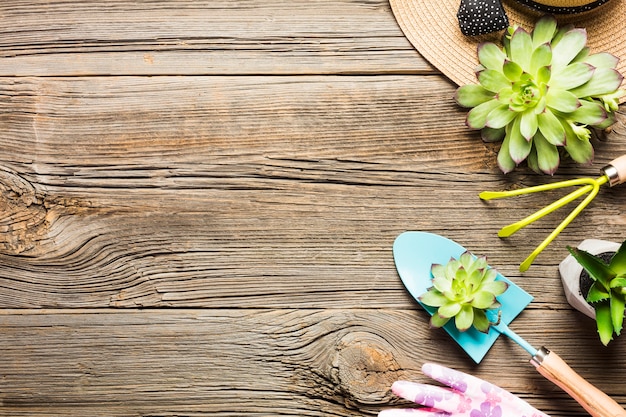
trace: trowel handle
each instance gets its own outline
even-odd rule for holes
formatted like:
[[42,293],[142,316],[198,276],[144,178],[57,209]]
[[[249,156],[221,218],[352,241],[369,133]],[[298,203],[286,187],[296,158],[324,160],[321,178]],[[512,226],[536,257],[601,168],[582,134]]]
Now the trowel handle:
[[607,166],[605,166],[602,170],[609,180],[610,187],[626,182],[626,155],[623,155],[611,161]]
[[626,417],[626,411],[616,402],[603,392],[588,382],[569,367],[569,365],[554,353],[543,347],[532,357],[531,362],[536,368],[540,374],[561,388],[580,404],[592,417]]

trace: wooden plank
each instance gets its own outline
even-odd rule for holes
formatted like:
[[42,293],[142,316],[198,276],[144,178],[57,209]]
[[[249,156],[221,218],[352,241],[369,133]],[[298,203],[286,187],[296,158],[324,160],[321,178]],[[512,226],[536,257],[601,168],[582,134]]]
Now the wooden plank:
[[[506,177],[497,173],[494,150],[464,126],[465,112],[439,97],[453,94],[453,87],[439,78],[405,76],[365,77],[209,77],[2,79],[2,99],[11,105],[0,117],[5,134],[0,139],[3,233],[0,237],[0,295],[3,307],[131,307],[135,306],[286,307],[414,307],[398,279],[391,252],[392,240],[404,230],[427,230],[443,234],[488,257],[491,263],[537,297],[536,303],[566,308],[555,266],[566,256],[565,244],[576,245],[583,236],[622,241],[625,224],[621,212],[626,194],[607,189],[537,261],[537,265],[523,276],[511,260],[521,262],[561,219],[557,214],[505,241],[496,237],[497,229],[553,201],[553,193],[485,204],[476,197],[481,190],[542,183],[549,179],[522,171]],[[607,160],[626,150],[621,124],[605,143],[599,144],[596,167],[566,167],[554,180],[595,173]]]
[[[16,416],[242,415],[327,416],[375,415],[381,408],[408,405],[393,398],[389,390],[390,383],[399,378],[431,383],[419,370],[423,363],[435,361],[484,378],[519,395],[552,416],[585,415],[579,405],[534,371],[525,352],[507,340],[499,340],[480,365],[474,365],[442,331],[429,331],[424,312],[396,310],[306,310],[211,309],[207,310],[155,310],[3,311],[0,315],[0,349],[3,353],[0,369],[0,414]],[[591,320],[581,322],[571,313],[560,311],[527,311],[513,323],[532,343],[545,343],[569,362],[594,384],[626,406],[621,370],[626,366],[624,344],[617,343],[609,349],[598,349]],[[545,325],[531,328],[527,324],[539,322]],[[592,372],[601,363],[603,373]]]
[[394,19],[387,1],[317,1],[293,0],[287,8],[282,1],[253,0],[244,2],[220,1],[205,3],[194,1],[177,1],[125,2],[119,1],[50,2],[27,1],[16,4],[4,3],[0,5],[3,27],[0,37],[0,76],[117,75],[294,74],[433,73],[432,69],[406,40]]

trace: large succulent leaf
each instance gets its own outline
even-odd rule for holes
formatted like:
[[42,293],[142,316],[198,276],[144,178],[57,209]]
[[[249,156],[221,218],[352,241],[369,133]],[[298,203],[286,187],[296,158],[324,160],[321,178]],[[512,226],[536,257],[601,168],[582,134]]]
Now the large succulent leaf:
[[501,170],[505,174],[512,171],[516,166],[515,161],[511,158],[509,149],[509,145],[510,141],[509,134],[510,129],[506,128],[507,132],[498,153],[497,159],[498,165]]
[[556,146],[562,146],[565,142],[565,131],[557,116],[555,116],[553,112],[547,109],[537,116],[538,122],[538,129],[549,143]]
[[487,117],[492,110],[497,107],[503,105],[497,100],[490,100],[475,107],[469,111],[467,117],[466,122],[468,126],[474,129],[481,129],[485,127],[487,122]]
[[538,73],[541,68],[547,68],[551,64],[552,58],[552,50],[549,44],[545,43],[535,48],[532,54],[530,62],[530,74],[536,77]]
[[486,122],[486,126],[495,129],[501,128],[506,126],[515,119],[518,113],[514,111],[510,110],[509,106],[505,105],[501,105],[493,109],[487,116]]
[[582,249],[567,246],[568,250],[579,264],[589,273],[590,277],[601,284],[605,289],[609,288],[610,282],[616,275],[602,259]]
[[515,81],[519,80],[523,72],[522,67],[516,63],[512,61],[505,61],[503,66],[502,71],[506,78],[511,81]]
[[616,68],[619,61],[619,58],[612,54],[604,52],[600,53],[596,53],[588,56],[582,61],[593,66],[597,68]]
[[494,70],[501,71],[506,58],[505,54],[496,44],[489,42],[480,44],[477,49],[478,53],[478,60],[486,69],[490,69]]
[[458,314],[461,309],[462,308],[460,303],[456,302],[449,302],[439,307],[437,312],[440,316],[445,318],[449,318],[453,317]]
[[564,33],[557,43],[552,46],[553,53],[552,66],[553,71],[555,71],[565,67],[578,55],[585,46],[587,39],[586,30],[581,28],[574,28]]
[[550,42],[556,33],[557,29],[557,21],[553,16],[549,15],[545,15],[537,21],[534,28],[532,32],[533,47],[536,48],[540,45]]
[[596,316],[596,322],[599,336],[602,343],[606,346],[613,338],[613,327],[611,313],[610,303],[606,302],[602,302],[594,305]]
[[478,106],[478,105],[493,99],[495,95],[494,93],[486,89],[480,85],[473,84],[469,84],[458,88],[455,93],[454,100],[460,105],[464,107],[471,108]]
[[450,319],[450,318],[440,316],[440,315],[436,313],[434,314],[433,314],[430,320],[430,326],[436,328],[440,328],[444,326]]
[[521,114],[520,119],[520,131],[522,135],[526,140],[530,142],[534,135],[536,134],[538,127],[537,115],[535,113],[533,109],[528,109]]
[[478,79],[481,85],[486,89],[495,93],[497,93],[503,89],[511,86],[511,81],[507,79],[505,75],[500,71],[493,70],[489,69],[486,69],[478,73]]
[[571,158],[578,163],[583,164],[591,163],[594,157],[594,150],[590,141],[586,139],[580,139],[572,130],[568,123],[565,122],[567,139],[565,146],[564,144],[565,149]]
[[593,97],[613,93],[620,87],[623,77],[618,71],[610,68],[596,68],[596,69],[592,78],[584,84],[576,88],[570,90],[571,92],[579,97]]
[[610,306],[613,329],[614,333],[619,336],[621,332],[623,323],[625,310],[626,302],[622,294],[617,294],[613,293],[610,300]]
[[446,277],[433,277],[432,281],[434,288],[438,290],[439,292],[444,293],[451,290],[452,282],[451,280]]
[[561,70],[557,72],[553,71],[550,83],[550,88],[556,88],[566,90],[578,87],[590,80],[594,74],[595,68],[589,64],[580,62],[576,63],[572,63]]
[[469,329],[472,325],[474,318],[474,310],[472,306],[468,304],[464,304],[458,314],[455,317],[455,323],[457,328],[461,331],[465,331]]
[[503,294],[507,289],[508,288],[508,284],[506,282],[498,280],[499,281],[494,281],[486,283],[480,286],[481,290],[486,291],[496,296]]
[[491,293],[486,291],[480,291],[475,294],[473,299],[471,303],[472,306],[478,309],[486,309],[491,307],[496,300],[495,296]]
[[626,275],[626,239],[620,246],[616,252],[613,256],[609,264],[610,268],[618,276],[622,276]]
[[521,66],[525,72],[530,72],[530,63],[533,52],[533,41],[530,34],[526,30],[521,27],[518,27],[513,34],[510,40],[510,54],[511,60],[515,62]]
[[488,127],[484,127],[481,131],[481,138],[486,142],[496,142],[501,141],[504,137],[505,133],[505,129],[503,128],[497,129],[493,129]]
[[551,86],[548,90],[546,96],[546,105],[557,111],[564,113],[569,113],[574,111],[581,106],[578,97],[570,92],[560,88]]
[[536,171],[538,170],[541,172],[551,175],[557,170],[560,161],[559,154],[557,147],[546,140],[539,130],[532,141],[536,152],[535,155],[536,168],[532,168]]
[[521,131],[521,123],[522,117],[520,114],[515,120],[510,131],[510,135],[509,150],[511,158],[518,164],[526,159],[530,151],[532,146],[532,142],[527,140],[523,135]]
[[423,294],[419,297],[419,301],[428,306],[435,307],[439,307],[443,305],[449,301],[443,294],[438,291],[429,290]]
[[491,324],[484,311],[482,310],[475,310],[474,312],[474,316],[473,325],[477,330],[484,333],[488,333]]
[[585,125],[595,126],[603,122],[607,119],[607,113],[603,106],[596,101],[584,100],[580,100],[580,107],[568,115],[567,118],[575,122]]

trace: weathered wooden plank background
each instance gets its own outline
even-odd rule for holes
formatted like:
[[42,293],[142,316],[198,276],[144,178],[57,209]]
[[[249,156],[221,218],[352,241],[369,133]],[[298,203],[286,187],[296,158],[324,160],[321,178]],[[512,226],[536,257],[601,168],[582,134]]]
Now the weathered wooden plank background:
[[403,288],[394,267],[391,246],[396,236],[407,229],[439,232],[490,258],[489,262],[536,297],[512,326],[532,343],[553,348],[584,376],[626,407],[626,345],[619,339],[604,349],[596,338],[593,322],[568,307],[556,267],[566,255],[565,247],[588,237],[622,242],[626,237],[626,194],[618,188],[604,189],[594,203],[522,275],[516,267],[561,219],[557,213],[504,241],[495,237],[499,228],[554,200],[555,194],[485,203],[477,199],[478,192],[597,174],[602,165],[626,151],[626,115],[622,110],[613,132],[596,144],[596,160],[591,168],[565,164],[553,179],[521,169],[504,177],[495,166],[497,147],[485,144],[464,125],[465,112],[451,101],[455,87],[428,65],[402,36],[386,1],[249,1],[54,2],[7,1],[0,4],[0,265],[0,416],[243,416],[373,416],[382,408],[402,404],[388,390],[398,377],[425,381],[419,370],[423,361],[435,361],[472,373],[507,388],[553,416],[585,415],[576,403],[534,372],[524,352],[507,340],[499,340],[482,364],[476,366],[446,335],[428,329],[426,316]]

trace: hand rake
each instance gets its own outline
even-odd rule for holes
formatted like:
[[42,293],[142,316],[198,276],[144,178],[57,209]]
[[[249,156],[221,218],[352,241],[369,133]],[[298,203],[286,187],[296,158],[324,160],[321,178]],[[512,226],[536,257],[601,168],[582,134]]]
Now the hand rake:
[[572,211],[520,265],[519,269],[523,272],[527,270],[535,259],[559,234],[597,195],[601,185],[608,183],[610,187],[626,182],[626,155],[622,155],[611,162],[602,169],[603,175],[597,178],[582,178],[507,191],[485,191],[478,195],[483,200],[489,200],[510,197],[575,186],[580,187],[554,202],[523,219],[502,228],[498,233],[498,237],[508,237],[535,221],[583,196],[589,194]]

